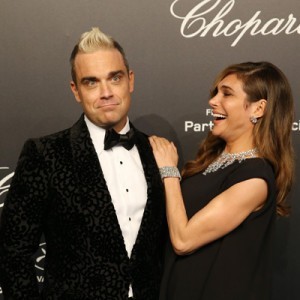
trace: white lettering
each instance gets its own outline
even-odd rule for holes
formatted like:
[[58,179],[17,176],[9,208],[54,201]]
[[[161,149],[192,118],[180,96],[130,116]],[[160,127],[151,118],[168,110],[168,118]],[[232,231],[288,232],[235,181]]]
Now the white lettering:
[[40,283],[44,282],[44,277],[42,276],[37,276],[37,281]]
[[[218,31],[222,28],[223,24],[224,26],[224,20],[223,22],[222,17],[226,16],[227,14],[231,9],[234,4],[234,1],[229,1],[219,12],[213,20],[207,25],[205,29],[200,36],[206,36],[210,29],[215,25],[217,25],[217,27],[213,33],[214,38],[215,37],[220,35],[222,33]],[[220,2],[219,0],[218,3]]]
[[185,132],[187,132],[191,130],[195,132],[205,132],[207,130],[212,130],[213,126],[213,122],[211,121],[208,123],[195,123],[192,121],[185,121]]
[[254,35],[258,34],[258,33],[254,31],[258,28],[261,23],[261,20],[256,18],[259,16],[260,12],[259,10],[250,20],[240,27],[243,28],[243,29],[231,45],[233,47],[237,45],[237,44],[247,31],[252,27],[253,27],[250,33],[250,35],[254,36]]
[[206,116],[212,116],[213,114],[212,109],[206,109]]
[[[192,121],[185,121],[185,127],[184,125],[185,131],[186,132],[190,131],[199,132],[204,132],[208,130],[212,130],[213,126],[213,122],[211,121],[208,123],[195,123]],[[299,131],[300,133],[300,120],[292,123],[292,131]],[[209,113],[213,114],[212,113],[210,109],[206,109],[206,115],[211,114]]]
[[289,16],[289,20],[291,24],[288,24],[288,27],[286,31],[286,34],[291,34],[295,33],[300,34],[300,25],[299,25],[293,30],[292,28],[297,20],[297,19],[293,17],[293,14],[290,14]]
[[[280,27],[285,20],[283,19],[274,18],[266,22],[266,24],[264,25],[260,31],[261,33],[265,35],[270,34],[277,35],[280,31]],[[273,23],[274,23],[277,22],[277,24],[275,24],[274,28],[273,28],[268,31],[267,30],[268,27]]]
[[[13,177],[14,173],[13,171],[12,173],[11,173],[7,175],[3,178],[0,181],[0,197],[6,193],[8,192],[10,185],[6,183]],[[7,167],[0,167],[0,170],[5,170],[10,169]],[[2,202],[0,202],[0,208],[4,206],[4,201]],[[8,185],[5,185],[6,184]]]
[[36,260],[35,267],[40,270],[44,270],[44,260],[46,256],[46,244],[44,241],[43,243],[40,243],[39,247],[40,245],[38,256],[37,255]]
[[300,120],[297,122],[293,122],[292,127],[292,131],[300,131]]
[[191,121],[186,121],[185,124],[185,132],[187,132],[189,128],[192,128],[193,126],[193,122]]
[[[227,37],[237,35],[231,45],[232,47],[236,46],[241,39],[247,32],[252,36],[260,34],[264,36],[272,34],[273,35],[277,35],[283,31],[286,35],[295,34],[300,34],[300,24],[296,25],[297,19],[291,13],[287,19],[272,18],[268,20],[263,24],[263,21],[259,17],[262,11],[257,11],[248,21],[244,23],[239,19],[234,19],[226,23],[224,17],[229,15],[235,4],[235,0],[229,0],[220,9],[218,7],[222,1],[220,0],[202,0],[185,14],[180,15],[179,13],[175,13],[175,4],[181,0],[174,0],[170,7],[171,14],[176,18],[182,20],[180,31],[182,36],[186,38],[192,38],[196,36],[205,37],[210,33],[214,37],[223,36]],[[219,9],[216,13],[214,18],[209,21],[209,13],[216,11],[214,10]]]

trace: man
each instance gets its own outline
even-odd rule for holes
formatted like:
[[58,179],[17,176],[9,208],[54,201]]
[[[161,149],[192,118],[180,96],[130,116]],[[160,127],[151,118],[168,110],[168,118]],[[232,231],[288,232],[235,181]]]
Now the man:
[[[97,28],[93,28],[90,32],[84,33],[71,54],[72,77],[71,88],[77,102],[81,104],[84,113],[76,124],[71,128],[49,136],[27,141],[21,154],[2,214],[0,237],[1,283],[5,299],[64,299],[68,300],[125,299],[131,298],[139,300],[158,299],[161,270],[161,242],[165,228],[164,213],[164,193],[158,170],[146,135],[140,132],[129,123],[128,115],[134,84],[134,73],[130,70],[122,47],[115,41]],[[45,281],[39,296],[32,256],[38,248],[42,233],[47,245],[45,264]]]

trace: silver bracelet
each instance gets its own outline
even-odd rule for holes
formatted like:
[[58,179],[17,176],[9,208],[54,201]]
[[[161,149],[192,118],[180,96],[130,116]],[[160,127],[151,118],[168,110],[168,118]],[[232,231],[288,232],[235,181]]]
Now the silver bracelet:
[[179,171],[177,167],[171,166],[167,166],[159,168],[159,170],[161,178],[162,179],[170,177],[180,178],[178,179],[181,180],[181,176]]

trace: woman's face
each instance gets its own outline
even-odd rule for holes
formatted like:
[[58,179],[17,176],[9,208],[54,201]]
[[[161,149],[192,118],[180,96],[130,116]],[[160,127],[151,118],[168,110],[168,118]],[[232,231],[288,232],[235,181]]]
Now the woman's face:
[[214,126],[212,131],[213,135],[218,136],[225,140],[228,143],[242,142],[242,144],[252,144],[252,137],[253,125],[250,120],[250,118],[253,114],[255,109],[255,105],[247,101],[247,95],[243,89],[243,82],[237,78],[236,74],[230,74],[220,81],[217,87],[217,92],[215,96],[209,100],[209,104],[212,108],[214,119]]

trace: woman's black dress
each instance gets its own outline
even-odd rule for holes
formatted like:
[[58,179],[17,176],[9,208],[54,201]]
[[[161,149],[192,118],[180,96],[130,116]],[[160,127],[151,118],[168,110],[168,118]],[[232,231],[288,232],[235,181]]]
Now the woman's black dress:
[[274,230],[274,224],[276,212],[276,189],[273,169],[266,160],[259,158],[251,158],[240,162],[236,162],[225,168],[206,175],[200,173],[186,179],[182,183],[182,191],[188,218],[190,218],[216,196],[236,183],[253,178],[262,178],[268,183],[268,198],[263,208],[249,215],[245,221],[234,230],[225,236],[200,248],[192,254],[184,256],[179,256],[175,254],[169,241],[166,247],[165,267],[160,296],[160,300],[270,300],[271,288],[271,259],[272,237]]

